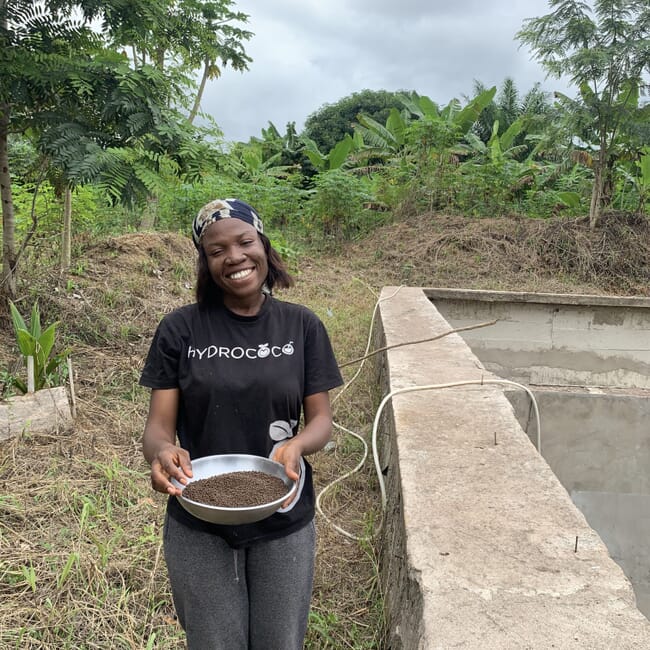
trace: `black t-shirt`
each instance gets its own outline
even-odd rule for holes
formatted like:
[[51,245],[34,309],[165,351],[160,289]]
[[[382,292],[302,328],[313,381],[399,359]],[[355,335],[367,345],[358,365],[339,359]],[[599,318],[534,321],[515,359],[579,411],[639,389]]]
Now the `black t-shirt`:
[[[164,317],[154,336],[140,381],[142,385],[155,389],[179,388],[180,394],[177,433],[179,444],[189,452],[191,459],[217,454],[242,453],[270,457],[275,445],[297,434],[304,397],[340,386],[342,381],[326,330],[316,315],[307,308],[267,296],[259,313],[252,317],[238,316],[221,305],[203,307],[193,304],[182,307]],[[289,507],[260,522],[235,526],[225,526],[206,523],[187,513],[173,496],[168,503],[168,514],[192,527],[212,532],[221,536],[233,547],[241,547],[258,540],[284,536],[302,527],[314,517],[314,494],[310,465],[303,458],[299,495]]]

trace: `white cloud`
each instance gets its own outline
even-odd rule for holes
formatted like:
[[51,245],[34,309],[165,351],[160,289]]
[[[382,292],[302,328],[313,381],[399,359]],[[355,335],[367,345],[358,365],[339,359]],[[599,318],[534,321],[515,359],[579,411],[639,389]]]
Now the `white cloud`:
[[221,78],[208,85],[201,108],[212,115],[230,140],[244,140],[257,135],[271,120],[282,132],[287,122],[295,121],[300,130],[306,117],[321,106],[363,89],[415,90],[445,105],[451,98],[471,94],[474,78],[488,85],[500,85],[505,77],[512,77],[522,93],[538,81],[549,89],[558,87],[566,92],[566,86],[553,82],[545,82],[545,73],[514,38],[524,19],[549,12],[546,0],[456,0],[452,2],[424,2],[420,0],[357,0],[353,3],[342,0],[256,0],[240,0],[235,8],[250,15],[248,27],[255,35],[245,48],[253,60],[247,73],[237,73],[226,69]]

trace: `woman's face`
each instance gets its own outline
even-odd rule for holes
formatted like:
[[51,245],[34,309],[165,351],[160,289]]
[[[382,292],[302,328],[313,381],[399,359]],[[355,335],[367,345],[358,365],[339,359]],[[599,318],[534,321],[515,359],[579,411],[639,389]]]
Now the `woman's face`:
[[238,301],[258,297],[268,274],[268,260],[263,244],[254,227],[237,218],[227,218],[216,221],[207,227],[202,238],[202,244],[206,257],[208,268],[213,281],[223,292],[225,300],[229,298]]

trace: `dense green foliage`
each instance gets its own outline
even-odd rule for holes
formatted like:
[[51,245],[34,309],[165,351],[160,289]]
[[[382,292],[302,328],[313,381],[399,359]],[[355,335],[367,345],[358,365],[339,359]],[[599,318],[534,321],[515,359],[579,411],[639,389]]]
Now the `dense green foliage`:
[[579,90],[578,98],[560,97],[571,133],[585,143],[587,149],[594,152],[593,161],[594,178],[590,204],[590,221],[593,227],[597,224],[603,206],[612,202],[615,179],[613,172],[617,160],[629,156],[637,160],[643,142],[631,134],[639,134],[638,123],[647,125],[650,114],[650,105],[640,106],[639,96],[649,89],[648,75],[650,71],[650,4],[645,0],[595,0],[592,4],[579,0],[550,0],[551,14],[527,20],[517,37],[531,47],[536,57],[550,74],[557,77],[567,75]]
[[[71,0],[37,3],[26,0],[0,0],[0,56],[4,78],[0,90],[0,186],[2,190],[3,237],[3,268],[0,293],[15,296],[17,268],[22,248],[16,247],[13,190],[12,162],[9,156],[9,137],[18,134],[33,146],[40,170],[33,189],[35,195],[46,177],[54,187],[56,195],[70,197],[69,189],[93,182],[110,202],[153,205],[171,177],[197,180],[204,170],[219,167],[218,152],[212,144],[216,132],[192,127],[202,85],[191,108],[184,106],[183,98],[193,95],[192,70],[203,65],[204,79],[218,75],[218,64],[245,70],[250,59],[243,50],[243,42],[252,35],[230,23],[246,20],[246,15],[230,11],[232,0],[204,1],[184,0],[135,0],[127,5],[118,0],[104,3]],[[33,226],[24,242],[34,235],[39,215],[34,209],[29,216]],[[187,118],[181,113],[184,108],[191,111]],[[66,222],[64,232],[69,232],[70,224]]]
[[[247,142],[223,144],[217,125],[197,128],[191,124],[201,88],[194,87],[190,73],[203,69],[202,83],[227,65],[244,71],[251,62],[242,45],[252,35],[237,26],[248,18],[232,9],[233,1],[168,0],[163,3],[137,0],[128,7],[118,3],[45,2],[38,11],[26,0],[0,0],[2,52],[8,79],[0,96],[0,135],[6,138],[4,152],[10,172],[11,214],[3,217],[3,242],[15,237],[21,246],[3,246],[4,266],[14,268],[19,252],[33,256],[58,250],[65,192],[72,187],[71,230],[77,234],[118,233],[153,227],[187,233],[196,210],[210,197],[236,195],[258,207],[275,242],[289,255],[302,246],[331,246],[359,236],[395,215],[438,209],[477,217],[516,214],[540,218],[556,214],[579,215],[606,207],[644,213],[650,193],[650,107],[641,100],[647,85],[650,11],[643,0],[600,0],[591,5],[572,0],[552,0],[550,15],[528,20],[518,36],[552,74],[567,70],[578,87],[578,97],[548,96],[536,85],[522,93],[508,77],[497,90],[475,81],[472,95],[440,105],[419,93],[363,90],[322,107],[309,116],[301,134],[291,122],[283,133],[272,123]],[[99,35],[88,28],[89,18],[102,18],[105,30]]]

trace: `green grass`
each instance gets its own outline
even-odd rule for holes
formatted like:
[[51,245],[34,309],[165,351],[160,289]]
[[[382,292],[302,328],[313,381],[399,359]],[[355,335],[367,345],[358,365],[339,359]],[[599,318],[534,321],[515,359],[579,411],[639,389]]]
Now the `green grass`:
[[[84,303],[56,302],[54,295],[47,304],[48,315],[60,316],[74,351],[78,417],[73,431],[41,435],[31,432],[0,445],[0,481],[5,489],[0,498],[0,648],[20,650],[68,648],[78,650],[101,648],[177,650],[184,647],[184,635],[175,619],[162,551],[162,530],[165,496],[152,492],[147,467],[140,450],[139,440],[147,411],[148,393],[137,384],[148,342],[160,315],[192,294],[175,294],[177,283],[187,281],[187,265],[173,265],[159,253],[151,262],[169,269],[163,282],[143,262],[134,270],[107,255],[105,271],[84,277]],[[330,648],[379,649],[383,623],[374,556],[367,545],[346,541],[318,518],[319,540],[315,586],[306,645],[310,649]],[[320,315],[328,329],[339,360],[357,357],[363,352],[375,297],[365,284],[352,278],[310,282],[302,278],[286,298],[309,305]],[[369,514],[377,505],[368,473],[339,485],[327,502],[336,523],[362,533]],[[345,426],[368,433],[373,399],[372,377],[366,372],[334,406],[335,418]],[[336,434],[337,447],[333,454],[319,454],[312,458],[319,488],[355,465],[363,449],[358,441],[344,434]],[[0,337],[0,351],[4,355],[11,343]],[[138,286],[138,296],[123,289]],[[344,371],[347,380],[357,369],[353,368]],[[94,269],[103,262],[94,257]]]

